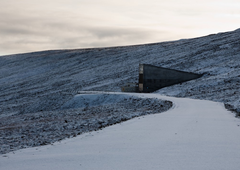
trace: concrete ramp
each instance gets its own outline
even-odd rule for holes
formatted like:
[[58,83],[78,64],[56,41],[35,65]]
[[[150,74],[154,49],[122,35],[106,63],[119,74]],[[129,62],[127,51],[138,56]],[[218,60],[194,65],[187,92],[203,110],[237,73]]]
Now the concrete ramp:
[[161,88],[169,86],[187,81],[199,78],[203,75],[200,74],[197,74],[193,73],[180,71],[172,69],[160,67],[155,66],[147,64],[140,64],[139,67],[139,92],[144,92],[146,93],[155,91]]

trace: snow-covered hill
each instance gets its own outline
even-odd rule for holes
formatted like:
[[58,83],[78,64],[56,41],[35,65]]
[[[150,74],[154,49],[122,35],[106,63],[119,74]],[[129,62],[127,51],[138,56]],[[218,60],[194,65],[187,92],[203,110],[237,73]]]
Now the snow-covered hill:
[[[120,91],[120,87],[127,82],[138,82],[138,71],[139,63],[151,64],[164,67],[204,74],[204,76],[198,79],[161,89],[155,93],[181,97],[186,97],[224,102],[230,108],[240,113],[240,29],[237,30],[230,32],[215,34],[198,38],[151,44],[131,46],[106,48],[83,49],[69,50],[56,50],[6,56],[0,56],[0,118],[6,120],[11,120],[9,116],[23,116],[22,122],[24,122],[26,117],[30,117],[34,115],[41,118],[49,114],[54,116],[62,109],[67,107],[69,110],[69,102],[73,101],[78,91]],[[16,143],[15,138],[1,140],[3,141],[10,140]],[[0,126],[3,127],[4,123],[0,120]],[[70,109],[67,115],[71,114]],[[60,112],[65,116],[65,112]]]
[[214,100],[230,104],[239,109],[240,107],[239,101],[240,73],[240,28],[236,31],[216,34],[198,38],[151,44],[121,47],[87,49],[65,50],[46,51],[0,57],[0,114],[16,114],[55,110],[59,108],[76,94],[80,90],[120,91],[120,86],[127,82],[138,82],[138,69],[139,63],[144,63],[192,72],[205,74],[202,78],[159,90],[158,93],[175,96]]

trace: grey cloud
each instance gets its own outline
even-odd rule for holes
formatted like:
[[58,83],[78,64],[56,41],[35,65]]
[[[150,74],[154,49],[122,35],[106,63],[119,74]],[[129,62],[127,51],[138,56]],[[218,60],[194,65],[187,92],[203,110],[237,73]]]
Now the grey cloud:
[[130,28],[131,29],[123,28],[125,29],[106,27],[108,28],[101,28],[90,26],[88,27],[79,25],[79,26],[68,24],[67,23],[67,27],[64,23],[44,23],[43,26],[39,27],[33,25],[30,27],[24,27],[24,28],[20,25],[15,25],[15,28],[9,27],[5,27],[0,30],[1,41],[7,43],[7,45],[1,44],[1,50],[7,50],[11,51],[13,48],[15,52],[16,51],[23,52],[31,50],[34,51],[38,50],[54,48],[74,48],[97,47],[108,46],[133,44],[139,42],[143,43],[145,39],[152,37],[154,33],[149,30],[134,29]]
[[146,42],[156,35],[156,31],[147,29],[137,28],[133,28],[109,26],[98,26],[93,22],[90,21],[86,22],[81,22],[90,18],[82,18],[79,22],[76,20],[70,20],[62,19],[61,17],[57,18],[52,18],[47,15],[30,15],[30,17],[28,13],[21,13],[21,15],[13,14],[9,12],[7,16],[0,15],[0,35],[1,39],[0,46],[0,51],[3,53],[16,53],[25,52],[54,49],[69,48],[103,47],[110,46],[122,45],[137,44]]
[[93,28],[89,28],[88,31],[92,34],[100,39],[115,37],[126,37],[130,36],[137,35],[141,37],[147,37],[145,36],[150,35],[148,29],[147,31],[140,28],[124,28],[108,27],[102,28],[104,27],[95,27]]

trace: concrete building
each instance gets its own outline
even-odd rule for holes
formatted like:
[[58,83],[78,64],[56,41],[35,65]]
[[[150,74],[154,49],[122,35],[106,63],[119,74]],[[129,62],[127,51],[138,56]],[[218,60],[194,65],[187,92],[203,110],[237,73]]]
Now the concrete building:
[[140,64],[139,67],[139,92],[146,92],[144,93],[152,92],[164,87],[180,83],[191,80],[196,79],[202,76],[203,75],[198,74],[180,71],[166,68],[160,67],[155,66],[147,64]]

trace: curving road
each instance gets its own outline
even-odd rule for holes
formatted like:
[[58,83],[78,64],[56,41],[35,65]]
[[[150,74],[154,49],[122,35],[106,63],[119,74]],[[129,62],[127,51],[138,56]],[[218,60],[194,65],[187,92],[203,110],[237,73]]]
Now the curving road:
[[84,134],[72,139],[65,140],[60,143],[36,148],[31,148],[0,156],[0,169],[3,170],[34,170],[46,170],[50,169],[67,170],[77,169],[90,170],[94,170],[98,169],[105,170],[145,170],[149,169],[178,170],[234,170],[238,170],[240,166],[240,120],[234,117],[232,113],[225,110],[223,104],[209,101],[180,98],[165,97],[155,94],[130,94],[137,95],[144,98],[151,97],[174,101],[174,107],[168,111],[160,114],[150,115],[133,119],[126,122],[103,129],[104,130]]

